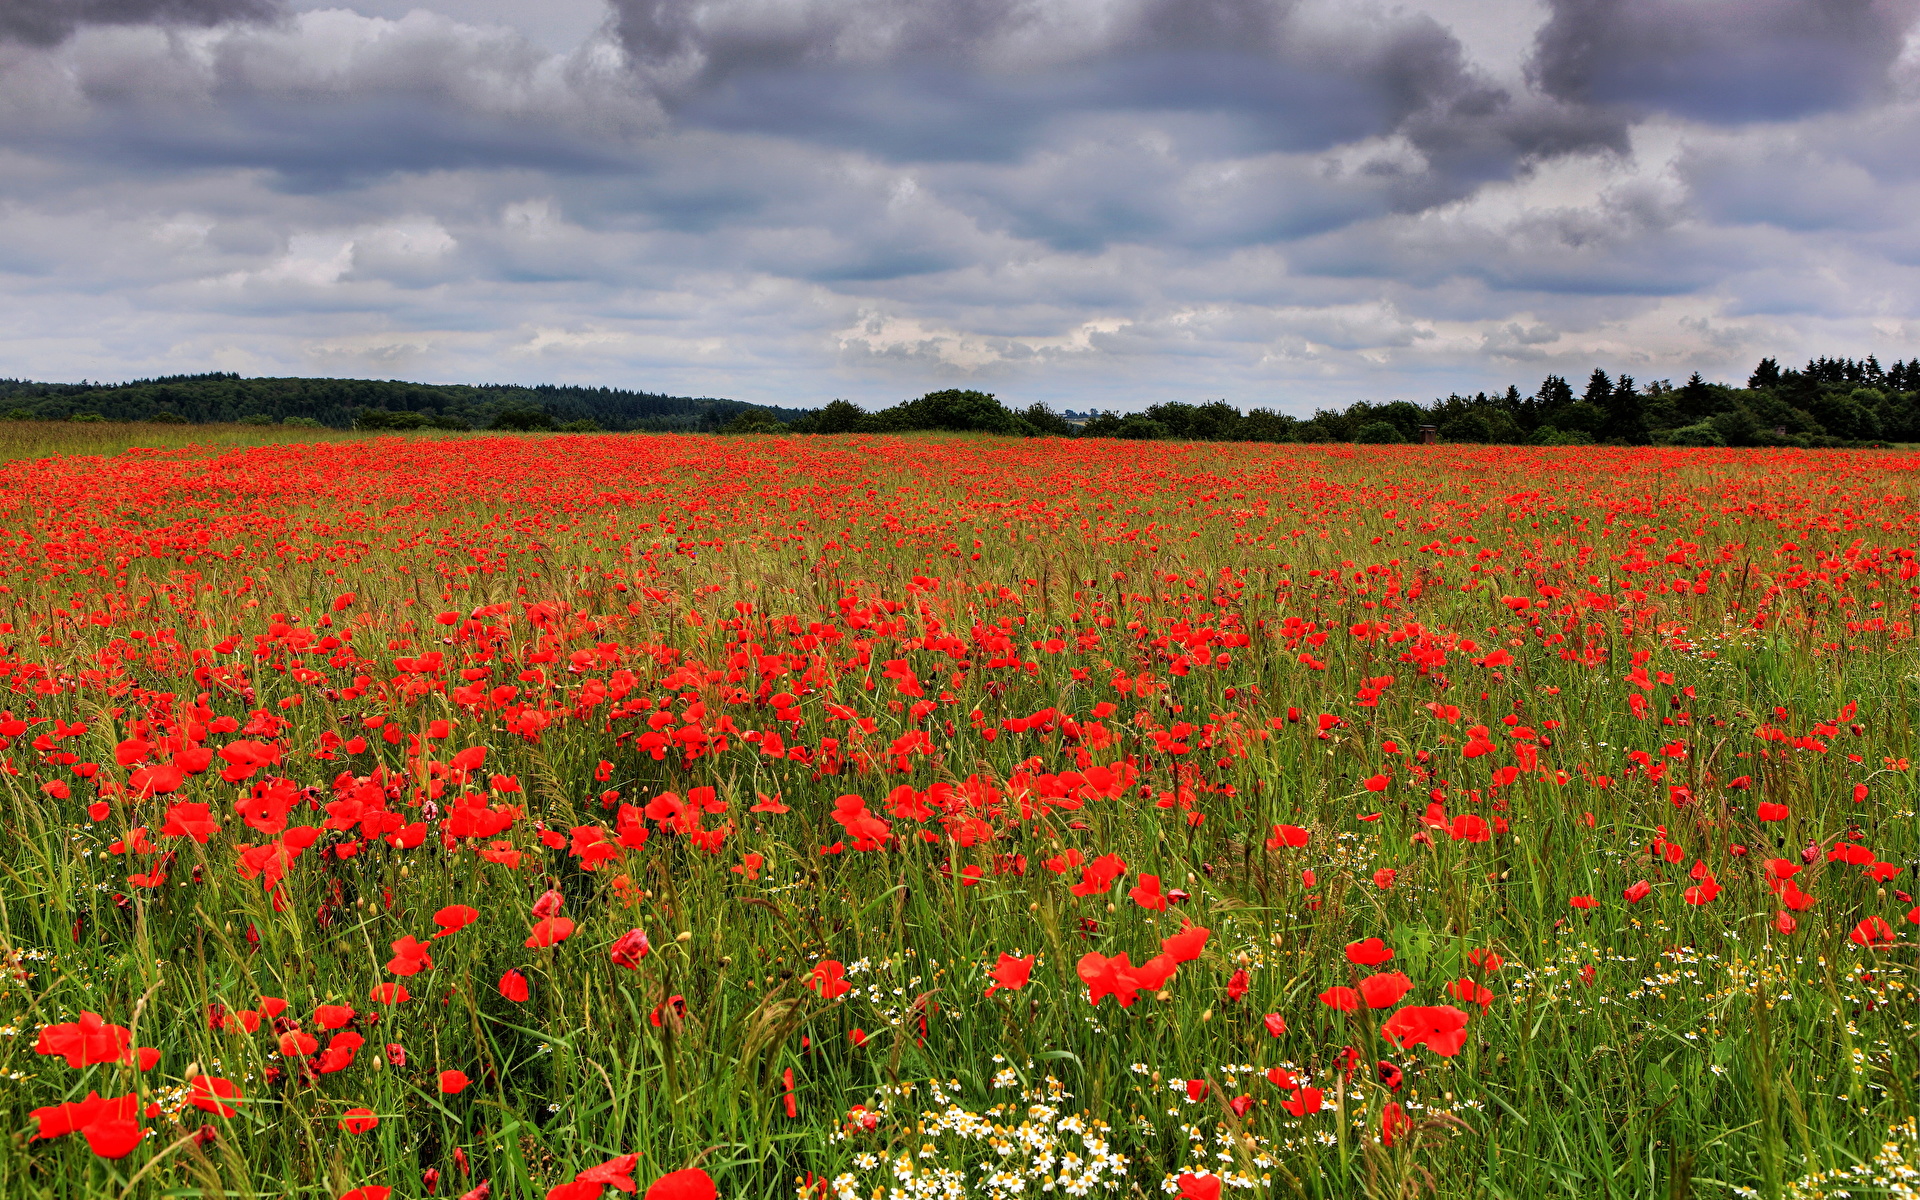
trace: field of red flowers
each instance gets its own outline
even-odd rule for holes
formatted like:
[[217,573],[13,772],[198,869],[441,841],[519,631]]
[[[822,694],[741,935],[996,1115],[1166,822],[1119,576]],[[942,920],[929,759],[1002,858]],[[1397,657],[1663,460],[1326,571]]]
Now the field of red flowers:
[[1891,453],[1137,444],[948,438],[563,436],[361,441],[44,459],[0,466],[0,1117],[3,1196],[589,1197],[654,1188],[654,1199],[881,1200],[1072,1197],[1913,1196],[1916,1098],[1914,724],[1920,709],[1920,457]]

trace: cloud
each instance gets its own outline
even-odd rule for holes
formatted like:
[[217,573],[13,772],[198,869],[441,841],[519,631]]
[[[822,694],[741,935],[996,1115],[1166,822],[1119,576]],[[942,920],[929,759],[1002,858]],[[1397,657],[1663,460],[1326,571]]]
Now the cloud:
[[1611,107],[1623,113],[1660,112],[1716,124],[1790,120],[1811,114],[1850,109],[1884,96],[1917,7],[1915,0],[1548,0],[1552,16],[1539,31],[1528,71],[1544,92],[1567,103]]
[[772,9],[758,0],[614,0],[614,28],[640,73],[679,120],[708,127],[822,140],[897,161],[1020,161],[1091,114],[1184,123],[1222,150],[1314,152],[1369,139],[1398,138],[1416,152],[1411,162],[1383,158],[1373,166],[1403,208],[1442,201],[1535,159],[1622,145],[1617,122],[1539,95],[1515,96],[1469,63],[1457,38],[1430,16],[1288,0],[967,0],[961,3],[896,3],[891,0],[806,0]]
[[66,15],[69,24],[0,42],[0,374],[98,378],[208,369],[616,384],[804,405],[840,396],[876,404],[957,382],[1080,409],[1219,397],[1296,411],[1363,398],[1418,398],[1591,370],[1742,378],[1761,353],[1905,355],[1920,296],[1920,118],[1902,4],[1698,0],[1473,0],[1471,38],[1456,0],[1373,6],[1342,0],[616,0],[598,32],[560,50],[513,27],[505,0],[476,8],[405,0],[300,0],[301,12],[191,5],[4,9]]
[[0,8],[0,40],[43,46],[56,45],[85,25],[166,25],[211,26],[238,21],[268,21],[283,13],[277,0],[7,0]]

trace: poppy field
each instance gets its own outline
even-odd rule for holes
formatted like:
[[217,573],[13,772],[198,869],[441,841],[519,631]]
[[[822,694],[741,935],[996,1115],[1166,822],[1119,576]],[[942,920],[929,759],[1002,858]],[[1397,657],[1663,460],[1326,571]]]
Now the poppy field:
[[1035,1197],[1789,1197],[1916,1196],[1915,717],[1920,711],[1920,456],[1902,452],[1174,444],[911,436],[580,436],[350,440],[17,460],[0,470],[0,1196],[198,1197],[909,1200]]

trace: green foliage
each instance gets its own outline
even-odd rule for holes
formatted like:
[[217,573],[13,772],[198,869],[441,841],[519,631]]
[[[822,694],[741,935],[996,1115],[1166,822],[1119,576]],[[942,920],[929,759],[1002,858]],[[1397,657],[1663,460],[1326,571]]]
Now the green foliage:
[[[138,380],[124,384],[59,384],[0,379],[0,399],[28,412],[26,419],[65,420],[75,411],[97,411],[110,421],[147,421],[160,411],[175,412],[194,425],[260,419],[270,424],[295,416],[338,429],[353,427],[361,410],[421,413],[428,419],[420,428],[467,429],[490,427],[499,412],[512,408],[545,408],[559,424],[592,419],[603,429],[696,432],[717,430],[753,406],[734,400],[672,396],[610,388],[494,385],[433,385],[398,381],[286,378],[244,378],[229,372]],[[804,414],[798,409],[770,409],[778,419],[796,419]],[[364,428],[409,428],[401,424]]]
[[1078,432],[1074,425],[1048,405],[1036,402],[1020,414],[1021,419],[1039,436],[1074,437]]
[[721,432],[729,434],[764,434],[785,432],[788,428],[770,413],[761,409],[748,409],[733,419]]
[[77,412],[69,415],[67,419],[71,422],[80,423],[96,423],[105,422],[107,418],[100,413],[92,412]]
[[1678,447],[1719,447],[1727,444],[1719,429],[1709,420],[1664,431],[1656,435],[1656,444]]
[[1408,440],[1395,425],[1387,421],[1376,420],[1361,427],[1357,432],[1355,442],[1362,444],[1403,444]]
[[991,394],[968,390],[951,389],[931,393],[874,414],[862,424],[865,431],[892,432],[927,430],[1005,434],[1021,434],[1026,432],[1019,419]]
[[541,431],[552,431],[559,427],[551,413],[542,408],[526,407],[502,410],[495,418],[491,428],[495,430],[520,432]]

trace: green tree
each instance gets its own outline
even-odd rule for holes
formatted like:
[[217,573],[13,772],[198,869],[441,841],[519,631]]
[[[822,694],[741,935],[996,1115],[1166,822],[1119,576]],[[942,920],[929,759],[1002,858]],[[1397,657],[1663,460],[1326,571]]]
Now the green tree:
[[[504,409],[496,417],[491,428],[497,430],[523,432],[536,431],[552,431],[558,426],[554,418],[545,408],[526,407]],[[387,425],[391,429],[397,426]]]
[[1393,423],[1385,420],[1373,420],[1356,431],[1355,442],[1362,444],[1403,444],[1408,440]]
[[1035,402],[1020,414],[1021,418],[1040,435],[1058,437],[1073,437],[1077,431],[1071,422],[1043,402]]

